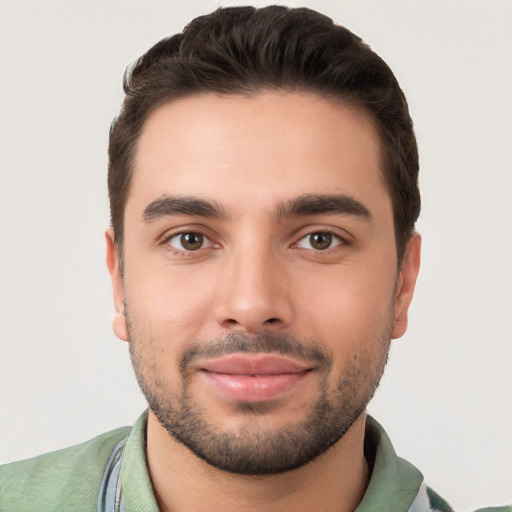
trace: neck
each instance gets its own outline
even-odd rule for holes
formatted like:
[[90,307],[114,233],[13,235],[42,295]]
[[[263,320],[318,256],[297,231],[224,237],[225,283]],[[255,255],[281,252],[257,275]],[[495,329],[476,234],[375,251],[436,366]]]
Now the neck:
[[330,449],[303,467],[279,475],[259,476],[235,475],[212,467],[170,436],[150,411],[148,419],[147,442],[148,465],[155,495],[161,512],[226,512],[244,510],[272,512],[321,510],[327,512],[353,512],[364,495],[369,479],[369,471],[363,452],[365,421],[365,413],[361,414],[340,441]]

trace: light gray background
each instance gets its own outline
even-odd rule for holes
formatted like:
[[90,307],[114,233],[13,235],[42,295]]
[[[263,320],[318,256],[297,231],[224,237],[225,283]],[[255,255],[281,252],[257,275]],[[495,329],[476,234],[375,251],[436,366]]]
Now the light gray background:
[[[423,263],[407,336],[395,342],[384,381],[369,409],[386,427],[399,453],[417,465],[432,485],[460,510],[512,500],[512,380],[512,226],[512,3],[507,0],[448,0],[423,1],[341,0],[288,2],[318,8],[363,37],[391,65],[408,96],[420,143],[424,208],[418,227],[424,238]],[[0,439],[0,463],[78,443],[104,431],[133,422],[145,406],[133,377],[125,344],[115,339],[111,329],[112,306],[109,279],[104,263],[103,230],[107,226],[106,157],[108,127],[122,100],[121,77],[126,66],[162,37],[179,31],[192,17],[214,10],[218,1],[55,0],[47,1],[0,0]],[[242,2],[219,2],[225,6]]]

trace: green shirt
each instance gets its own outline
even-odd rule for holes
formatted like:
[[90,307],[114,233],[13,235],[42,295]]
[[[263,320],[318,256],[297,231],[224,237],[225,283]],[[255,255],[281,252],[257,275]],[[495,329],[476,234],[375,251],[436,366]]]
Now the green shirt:
[[[85,443],[30,459],[6,465],[0,467],[0,512],[47,512],[51,511],[82,512],[112,511],[143,512],[158,512],[146,464],[145,447],[147,416],[146,411],[131,428],[125,427],[101,435]],[[385,431],[376,421],[368,416],[366,429],[365,452],[373,468],[369,485],[356,512],[448,512],[452,510],[446,502],[424,484],[422,474],[411,464],[397,456]],[[512,512],[512,507],[486,509],[487,512]]]

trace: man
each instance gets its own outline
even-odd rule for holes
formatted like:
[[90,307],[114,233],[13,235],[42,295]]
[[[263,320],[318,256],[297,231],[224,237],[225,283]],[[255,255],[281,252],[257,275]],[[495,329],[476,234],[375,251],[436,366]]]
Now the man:
[[109,182],[112,227],[107,233],[107,261],[112,279],[116,312],[113,331],[129,344],[134,370],[150,407],[131,429],[116,430],[75,447],[1,468],[0,510],[25,510],[297,511],[450,510],[450,506],[424,483],[420,471],[396,455],[382,427],[364,413],[383,372],[391,339],[403,336],[419,268],[420,236],[413,230],[420,208],[416,143],[405,99],[389,67],[353,34],[312,10],[272,7],[223,9],[192,22],[183,33],[162,41],[145,54],[126,77],[124,107],[111,128]]

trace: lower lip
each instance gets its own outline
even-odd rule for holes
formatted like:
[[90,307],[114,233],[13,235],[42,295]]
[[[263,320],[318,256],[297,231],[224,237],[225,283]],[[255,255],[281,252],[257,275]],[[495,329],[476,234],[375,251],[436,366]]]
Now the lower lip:
[[202,371],[201,373],[208,382],[213,387],[226,397],[233,400],[240,401],[261,402],[276,398],[290,390],[308,375],[309,371],[261,376],[242,375]]

